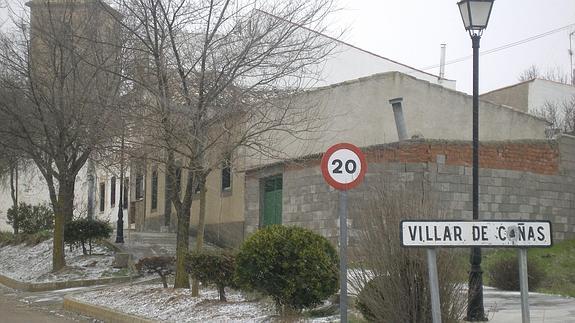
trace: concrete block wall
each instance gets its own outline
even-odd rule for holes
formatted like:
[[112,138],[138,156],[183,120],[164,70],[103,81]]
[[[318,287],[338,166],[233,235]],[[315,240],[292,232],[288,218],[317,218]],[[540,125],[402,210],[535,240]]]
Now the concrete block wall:
[[[555,141],[531,141],[484,143],[480,149],[480,218],[487,219],[552,220],[555,240],[575,238],[575,137],[562,137]],[[418,141],[364,148],[369,166],[364,183],[349,193],[350,203],[361,203],[365,196],[375,189],[404,189],[416,192],[424,191],[439,203],[450,218],[464,220],[472,219],[472,176],[470,143],[460,142]],[[260,180],[271,175],[283,174],[283,207],[282,220],[284,224],[303,226],[323,235],[336,244],[339,231],[338,212],[338,192],[327,185],[322,177],[319,165],[321,156],[314,156],[304,161],[275,165],[273,169],[261,169],[249,172],[246,177],[246,235],[252,233],[259,227],[260,213]],[[354,222],[356,209],[349,209],[350,245],[354,243],[353,230],[358,227]]]

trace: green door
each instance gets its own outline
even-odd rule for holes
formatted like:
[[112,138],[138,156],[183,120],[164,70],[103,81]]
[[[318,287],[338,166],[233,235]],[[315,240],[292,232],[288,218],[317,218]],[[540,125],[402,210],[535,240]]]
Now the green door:
[[273,177],[264,179],[263,188],[263,205],[262,226],[265,226],[275,224],[282,224],[282,176],[275,176]]

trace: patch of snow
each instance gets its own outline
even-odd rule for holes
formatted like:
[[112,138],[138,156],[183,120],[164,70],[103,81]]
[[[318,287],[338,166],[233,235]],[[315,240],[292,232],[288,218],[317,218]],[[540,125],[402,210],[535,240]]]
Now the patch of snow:
[[52,273],[52,238],[33,246],[28,246],[24,244],[16,245],[10,245],[0,248],[0,274],[20,281],[37,283],[48,282],[56,282],[72,280],[84,280],[114,276],[112,275],[120,270],[111,267],[114,258],[113,253],[107,249],[98,245],[94,245],[92,251],[93,255],[83,255],[81,248],[74,248],[71,252],[68,247],[65,248],[66,266],[64,269],[56,273]]
[[80,294],[75,294],[74,298],[84,302],[109,308],[122,312],[161,321],[174,322],[203,322],[210,321],[229,322],[248,321],[252,322],[269,321],[275,314],[273,303],[249,301],[239,292],[231,290],[226,291],[227,302],[220,302],[217,290],[213,289],[202,289],[199,297],[191,297],[191,289],[182,289],[164,288],[160,285],[127,285],[108,289],[103,289]]

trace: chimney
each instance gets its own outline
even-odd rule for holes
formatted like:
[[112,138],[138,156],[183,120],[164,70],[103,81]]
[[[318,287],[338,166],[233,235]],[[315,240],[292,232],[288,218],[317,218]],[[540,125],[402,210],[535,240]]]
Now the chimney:
[[440,57],[440,62],[439,79],[439,83],[441,84],[445,78],[445,66],[446,48],[446,44],[441,44]]
[[399,141],[403,141],[408,139],[408,136],[404,117],[402,107],[402,97],[389,100],[389,102],[392,106],[396,125],[397,130],[399,139]]

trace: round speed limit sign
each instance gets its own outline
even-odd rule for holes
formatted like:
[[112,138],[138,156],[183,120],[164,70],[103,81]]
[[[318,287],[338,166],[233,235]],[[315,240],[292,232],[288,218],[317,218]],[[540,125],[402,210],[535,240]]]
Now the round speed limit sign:
[[322,175],[329,185],[339,190],[348,190],[354,188],[362,181],[367,169],[367,165],[365,157],[359,148],[349,143],[340,143],[330,147],[323,156],[321,163]]

